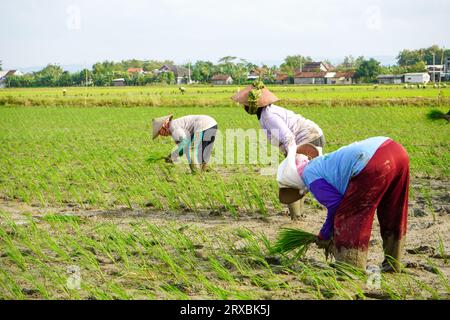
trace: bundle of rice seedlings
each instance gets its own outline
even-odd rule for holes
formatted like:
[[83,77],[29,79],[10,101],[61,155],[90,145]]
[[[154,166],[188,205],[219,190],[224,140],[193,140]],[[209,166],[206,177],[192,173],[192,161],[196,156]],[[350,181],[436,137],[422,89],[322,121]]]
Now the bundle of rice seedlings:
[[279,233],[275,244],[273,248],[273,253],[280,253],[282,254],[297,250],[296,257],[297,258],[305,254],[310,244],[315,243],[316,235],[299,229],[287,228],[283,228]]
[[146,158],[147,163],[155,163],[164,160],[167,156],[166,154],[158,153],[153,153],[149,155],[147,159]]
[[427,118],[431,120],[444,119],[445,119],[448,121],[450,121],[450,110],[446,115],[445,113],[441,111],[436,109],[431,109],[427,114]]

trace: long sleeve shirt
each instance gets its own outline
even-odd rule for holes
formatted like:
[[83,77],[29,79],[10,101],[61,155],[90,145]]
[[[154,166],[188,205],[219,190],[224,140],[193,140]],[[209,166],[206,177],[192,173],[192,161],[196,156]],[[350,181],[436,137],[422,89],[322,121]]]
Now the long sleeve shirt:
[[170,132],[173,139],[177,145],[177,149],[172,153],[172,159],[175,159],[179,156],[183,155],[183,151],[187,145],[189,145],[195,134],[199,133],[212,127],[218,124],[215,119],[209,116],[205,115],[189,115],[175,119],[170,122],[169,127]]
[[285,155],[289,147],[295,144],[297,145],[310,142],[324,135],[321,129],[317,124],[310,120],[306,119],[300,115],[278,106],[272,104],[264,108],[261,113],[260,124],[262,129],[266,130],[267,137],[271,144],[278,146]]
[[318,201],[327,208],[327,218],[319,234],[322,238],[327,240],[332,237],[334,221],[334,217],[347,188],[350,179],[361,172],[373,156],[379,147],[390,138],[384,137],[374,137],[345,146],[334,152],[320,156],[310,161],[306,166],[301,177],[306,186]]

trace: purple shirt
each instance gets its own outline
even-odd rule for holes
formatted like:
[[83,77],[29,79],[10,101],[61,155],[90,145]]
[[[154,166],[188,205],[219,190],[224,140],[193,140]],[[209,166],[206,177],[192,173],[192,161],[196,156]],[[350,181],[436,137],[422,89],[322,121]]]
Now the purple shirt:
[[317,124],[310,120],[306,119],[300,115],[295,113],[294,112],[272,104],[262,109],[260,120],[260,124],[262,129],[266,130],[268,140],[274,145],[278,146],[285,155],[291,145],[297,145],[310,142],[319,138],[324,134]]

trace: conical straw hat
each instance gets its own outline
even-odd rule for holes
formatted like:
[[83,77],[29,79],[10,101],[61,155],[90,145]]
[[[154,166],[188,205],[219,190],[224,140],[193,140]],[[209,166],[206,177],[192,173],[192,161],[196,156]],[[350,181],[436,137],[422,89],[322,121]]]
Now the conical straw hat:
[[173,115],[173,114],[165,116],[158,118],[152,119],[153,135],[153,139],[155,139],[159,134],[159,132],[163,125],[166,121],[168,119],[172,119]]
[[[264,89],[261,89],[261,97],[259,98],[257,103],[258,107],[264,107],[269,105],[279,100],[275,95],[266,88],[262,88]],[[248,105],[248,100],[250,91],[254,88],[250,85],[236,93],[232,98],[235,101],[243,105]]]

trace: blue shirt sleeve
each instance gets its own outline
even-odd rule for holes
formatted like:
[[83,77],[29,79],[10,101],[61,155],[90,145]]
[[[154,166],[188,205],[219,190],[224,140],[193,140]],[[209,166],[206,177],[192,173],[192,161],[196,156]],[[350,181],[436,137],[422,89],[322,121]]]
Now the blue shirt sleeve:
[[311,192],[317,200],[319,202],[326,207],[328,211],[326,220],[319,234],[320,237],[326,240],[331,239],[333,232],[334,221],[334,217],[341,201],[343,196],[339,192],[335,187],[330,184],[323,178],[316,180],[310,184],[309,188]]

